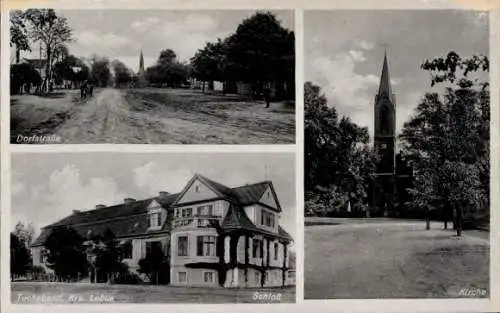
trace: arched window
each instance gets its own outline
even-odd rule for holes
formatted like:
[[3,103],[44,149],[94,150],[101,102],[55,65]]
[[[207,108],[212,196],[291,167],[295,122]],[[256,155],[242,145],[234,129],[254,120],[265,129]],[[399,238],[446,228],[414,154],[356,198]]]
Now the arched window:
[[382,106],[380,110],[380,131],[385,134],[389,133],[392,130],[391,123],[390,113],[388,107],[386,106]]

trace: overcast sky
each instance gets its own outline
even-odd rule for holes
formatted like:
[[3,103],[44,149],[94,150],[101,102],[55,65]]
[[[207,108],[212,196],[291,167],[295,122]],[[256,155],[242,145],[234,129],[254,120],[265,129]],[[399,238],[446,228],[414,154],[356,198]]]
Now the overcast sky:
[[158,195],[159,190],[174,193],[180,192],[194,174],[198,173],[229,187],[234,187],[266,180],[272,180],[283,211],[280,223],[295,238],[296,231],[295,178],[295,162],[293,153],[171,153],[93,153],[15,153],[12,158],[12,195],[11,224],[12,228],[19,221],[32,222],[38,235],[40,228],[71,214],[73,210],[92,210],[96,204],[112,205],[120,203],[127,197],[142,199]]
[[396,96],[397,130],[401,129],[403,122],[407,120],[423,95],[427,92],[437,90],[430,88],[430,74],[419,68],[424,59],[445,56],[451,49],[463,57],[479,54],[488,55],[488,16],[485,12],[441,10],[423,11],[370,10],[372,11],[340,10],[338,11],[306,11],[304,16],[305,72],[305,79],[311,81],[320,86],[327,97],[330,105],[334,104],[341,114],[350,116],[357,124],[370,127],[370,132],[373,137],[373,110],[374,98],[377,91],[383,62],[384,48],[387,48],[389,67],[393,90]]
[[[169,48],[175,51],[180,60],[189,60],[199,48],[203,48],[206,42],[212,42],[234,33],[237,27],[244,19],[253,15],[256,11],[228,10],[181,11],[167,10],[61,10],[57,13],[68,18],[69,24],[73,31],[75,41],[68,45],[71,54],[81,57],[89,57],[95,53],[114,59],[119,59],[136,72],[138,71],[140,49],[144,51],[145,67],[152,65],[157,59],[161,50]],[[293,11],[284,11],[272,11],[282,23],[285,28],[293,29]],[[23,55],[37,57],[39,53],[38,46],[34,46],[33,53]]]

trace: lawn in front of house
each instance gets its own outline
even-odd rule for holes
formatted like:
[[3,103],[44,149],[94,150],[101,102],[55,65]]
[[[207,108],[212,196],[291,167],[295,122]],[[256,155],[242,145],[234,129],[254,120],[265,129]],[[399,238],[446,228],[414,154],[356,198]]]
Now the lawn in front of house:
[[184,287],[144,285],[116,285],[81,283],[58,283],[36,282],[12,282],[11,287],[11,300],[13,304],[68,303],[201,303],[295,303],[295,287],[279,288],[267,288],[229,289],[218,287]]

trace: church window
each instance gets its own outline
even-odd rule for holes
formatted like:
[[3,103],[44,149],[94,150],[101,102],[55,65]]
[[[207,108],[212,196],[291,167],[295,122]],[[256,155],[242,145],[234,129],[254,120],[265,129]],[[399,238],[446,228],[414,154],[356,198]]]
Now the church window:
[[386,106],[382,106],[382,107],[380,110],[380,129],[382,133],[387,133],[391,131],[390,118],[390,114],[389,110]]

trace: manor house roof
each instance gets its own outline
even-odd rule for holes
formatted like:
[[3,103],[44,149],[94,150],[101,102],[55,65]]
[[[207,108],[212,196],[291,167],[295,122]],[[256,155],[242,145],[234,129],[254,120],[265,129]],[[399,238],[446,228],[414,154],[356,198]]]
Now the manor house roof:
[[[109,206],[99,206],[95,209],[86,211],[75,211],[70,215],[50,225],[43,227],[40,235],[31,246],[40,246],[44,244],[54,228],[68,226],[73,227],[83,238],[95,235],[103,235],[107,229],[111,230],[117,238],[123,239],[133,237],[149,236],[169,232],[171,228],[173,216],[173,210],[172,206],[181,193],[171,194],[161,193],[160,196],[139,200],[128,199],[120,204]],[[217,191],[232,204],[221,226],[227,229],[242,229],[267,233],[255,226],[245,213],[243,206],[259,203],[262,196],[269,186],[275,194],[271,181],[265,181],[253,184],[230,188],[200,175],[195,175],[206,184]],[[148,222],[147,209],[154,199],[167,211],[167,220],[161,230],[148,230]],[[277,236],[288,240],[292,240],[291,236],[280,226]],[[282,210],[278,202],[278,211]]]

